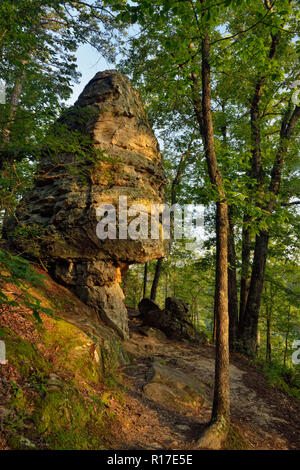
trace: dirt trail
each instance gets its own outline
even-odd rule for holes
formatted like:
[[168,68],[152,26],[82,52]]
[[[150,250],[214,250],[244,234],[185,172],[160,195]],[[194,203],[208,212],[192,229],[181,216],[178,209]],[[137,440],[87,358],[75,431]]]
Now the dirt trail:
[[[111,448],[128,449],[193,449],[195,441],[205,423],[209,420],[213,394],[214,368],[214,348],[210,346],[197,346],[184,342],[156,339],[142,334],[138,320],[130,320],[131,326],[131,339],[125,343],[125,347],[133,358],[131,364],[123,368],[122,373],[126,387],[125,402],[118,411],[118,426],[112,432],[110,443]],[[265,377],[241,357],[235,356],[230,360],[232,432],[224,448],[275,449],[300,449],[300,404],[282,392],[267,385]],[[146,397],[143,392],[143,388],[147,383],[146,375],[154,361],[161,361],[201,381],[206,403],[195,412],[183,410],[177,412]]]

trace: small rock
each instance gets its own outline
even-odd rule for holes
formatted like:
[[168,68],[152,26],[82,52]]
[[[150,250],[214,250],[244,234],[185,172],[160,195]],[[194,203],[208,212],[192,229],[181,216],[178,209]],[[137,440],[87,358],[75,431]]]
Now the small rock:
[[180,370],[163,365],[155,360],[147,374],[147,378],[149,382],[144,388],[144,392],[147,397],[159,403],[178,410],[181,411],[185,408],[188,409],[197,409],[204,404],[203,392],[202,389],[201,384],[196,378],[192,378]]
[[152,443],[149,443],[149,449],[162,449],[162,445],[158,443],[154,442],[150,442]]
[[23,436],[20,439],[20,445],[25,447],[33,449],[36,448],[36,445],[33,443],[27,438]]
[[3,406],[0,406],[0,420],[1,420],[6,417],[11,413],[11,411]]
[[182,431],[186,431],[190,430],[190,427],[188,425],[184,425],[178,424],[180,425],[176,425],[176,428]]
[[148,337],[156,339],[160,341],[162,341],[166,340],[166,335],[160,330],[156,328],[146,326],[141,328],[140,329],[141,333]]
[[63,387],[63,383],[59,380],[59,377],[55,374],[50,374],[49,379],[47,385],[48,390],[56,390]]

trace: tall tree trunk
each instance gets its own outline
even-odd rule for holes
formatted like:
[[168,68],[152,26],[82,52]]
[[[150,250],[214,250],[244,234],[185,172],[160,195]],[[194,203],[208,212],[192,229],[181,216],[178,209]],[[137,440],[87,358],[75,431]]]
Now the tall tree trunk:
[[269,303],[269,299],[267,299],[266,306],[266,321],[267,325],[266,344],[266,362],[272,363],[271,362],[271,327],[272,307],[272,292],[270,292],[270,298],[271,306]]
[[228,300],[229,322],[229,344],[230,350],[234,350],[236,345],[237,338],[238,324],[238,301],[237,288],[236,265],[236,257],[234,237],[234,228],[232,220],[232,208],[231,205],[228,209],[228,217],[229,221],[228,228]]
[[[247,355],[253,356],[256,351],[257,329],[264,279],[267,255],[268,251],[269,231],[265,230],[259,233],[256,237],[253,264],[250,287],[244,317],[244,326],[242,334],[243,348]],[[300,117],[300,107],[296,105],[294,109],[288,108],[282,121],[280,133],[280,140],[277,152],[275,158],[271,174],[271,180],[269,186],[269,200],[263,209],[270,214],[273,213],[277,195],[279,194],[283,166],[286,158],[288,148],[297,123]]]
[[[232,352],[235,349],[237,340],[238,322],[238,302],[237,287],[236,264],[236,258],[234,234],[233,213],[233,206],[228,206],[228,300],[229,322],[229,347]],[[223,142],[224,148],[228,148],[227,135],[227,127],[226,124],[222,127]],[[226,114],[225,104],[222,102],[222,113]],[[224,171],[224,176],[228,177],[226,169]]]
[[156,297],[158,284],[160,276],[163,258],[159,258],[156,264],[154,277],[151,289],[150,298],[153,301],[155,301]]
[[202,40],[202,96],[203,130],[205,153],[211,183],[218,192],[219,196],[216,205],[216,274],[215,297],[216,332],[215,386],[211,423],[201,436],[198,442],[199,447],[206,448],[220,448],[228,433],[230,418],[229,360],[229,329],[228,306],[228,209],[223,188],[222,176],[219,170],[215,150],[211,104],[210,66],[209,61],[210,43],[208,31]]
[[[172,181],[171,192],[171,206],[175,204],[177,200],[177,188],[180,183],[183,173],[188,162],[188,159],[190,155],[190,148],[192,144],[193,138],[189,144],[186,153],[181,155],[176,174],[174,180]],[[155,273],[152,286],[151,291],[150,299],[155,301],[157,288],[159,282],[161,271],[161,267],[163,258],[159,258],[156,264]],[[174,221],[172,213],[171,215],[171,221],[170,232],[171,238],[169,246],[169,252],[171,249],[171,242],[173,238],[174,226]]]
[[229,327],[228,308],[228,274],[227,269],[228,265],[227,252],[227,235],[228,227],[227,204],[223,202],[217,202],[216,220],[217,236],[217,254],[216,283],[215,292],[216,314],[216,362],[214,400],[213,406],[212,419],[215,420],[221,419],[229,420],[229,350],[228,331]]
[[[256,236],[252,271],[250,284],[246,304],[242,318],[240,333],[243,351],[250,356],[254,356],[257,348],[257,331],[259,314],[264,281],[264,277],[268,250],[269,230],[264,229]],[[256,179],[256,190],[260,196],[264,196],[265,188],[261,149],[261,124],[260,105],[263,91],[267,78],[266,76],[262,76],[257,79],[251,105],[250,114],[252,147],[251,151],[252,155],[251,162],[251,174],[252,178]],[[283,118],[280,134],[280,142],[273,166],[270,185],[269,184],[270,202],[264,207],[259,201],[257,205],[270,213],[273,213],[274,196],[278,194],[283,163],[285,159],[288,143],[289,135],[288,127],[294,127],[290,126],[292,118],[288,119],[290,115]],[[271,42],[268,57],[271,60],[275,57],[279,42],[280,33],[279,31],[275,34],[271,34]],[[265,3],[267,9],[271,9],[270,4]],[[278,190],[275,188],[278,184]]]
[[267,316],[267,333],[266,350],[266,362],[272,363],[271,362],[271,320],[269,316]]
[[147,261],[144,265],[144,270],[143,287],[143,298],[146,298],[147,284],[147,273],[148,269],[148,265]]
[[[16,79],[12,93],[10,101],[10,105],[8,119],[8,124],[6,129],[4,129],[3,135],[4,133],[3,139],[4,143],[8,144],[10,140],[10,136],[11,128],[15,120],[16,115],[20,100],[23,87],[24,79],[25,81],[26,72],[24,69],[20,76]],[[24,60],[24,64],[26,63]]]
[[128,270],[126,270],[123,275],[123,283],[122,288],[125,299],[126,299],[127,292],[127,288],[128,274]]
[[242,245],[241,268],[240,296],[239,319],[239,337],[243,329],[243,324],[246,305],[248,296],[250,281],[250,266],[251,244],[251,237],[249,228],[247,226],[248,221],[248,217],[245,213],[243,220],[242,237]]
[[[7,127],[3,131],[3,146],[9,144],[10,140],[11,132],[15,119],[20,100],[26,73],[25,68],[20,76],[16,80],[11,96]],[[10,218],[11,209],[8,201],[8,205],[4,205],[4,212],[2,224],[2,237],[5,239],[8,235],[6,232],[6,227],[9,216]],[[0,170],[3,170],[4,176],[9,169],[8,167],[13,167],[14,163],[14,158],[9,158],[0,162]],[[13,190],[12,182],[10,182],[9,189],[10,194]],[[23,61],[25,66],[26,61]]]
[[165,289],[165,298],[169,297],[168,296],[169,284],[169,272],[166,272],[166,276]]
[[286,362],[288,350],[288,341],[290,329],[290,321],[291,305],[289,305],[288,315],[287,320],[287,329],[285,337],[285,344],[284,357],[283,364],[286,365]]
[[192,298],[191,307],[191,317],[192,323],[195,327],[195,307],[194,302],[195,302],[194,298]]
[[263,230],[256,238],[251,280],[247,302],[244,318],[242,336],[244,352],[250,356],[254,356],[256,354],[257,340],[257,330],[259,313],[263,288],[268,247],[269,233]]

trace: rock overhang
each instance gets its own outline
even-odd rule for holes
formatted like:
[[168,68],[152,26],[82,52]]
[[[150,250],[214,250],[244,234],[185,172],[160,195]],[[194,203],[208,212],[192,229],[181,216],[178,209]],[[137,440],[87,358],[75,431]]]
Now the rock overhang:
[[[100,158],[88,161],[86,171],[88,178],[84,182],[76,175],[65,171],[69,164],[77,165],[76,157],[69,152],[62,152],[51,156],[46,152],[42,159],[34,187],[24,197],[17,209],[16,217],[19,226],[36,227],[42,231],[35,244],[38,254],[34,253],[29,244],[15,238],[14,243],[30,254],[45,260],[49,260],[56,278],[74,291],[83,301],[97,310],[101,319],[115,329],[123,338],[128,336],[127,315],[122,291],[120,287],[121,273],[129,264],[140,263],[165,256],[167,246],[162,239],[131,239],[99,240],[96,233],[96,227],[98,222],[97,209],[101,204],[109,204],[117,208],[120,196],[126,196],[128,205],[143,204],[149,214],[152,204],[162,204],[164,200],[165,179],[158,142],[148,121],[139,92],[133,89],[128,78],[115,70],[109,70],[102,72],[98,72],[85,88],[74,105],[58,121],[65,127],[66,131],[75,132],[90,139],[93,148],[100,151]],[[82,160],[78,165],[85,170]]]

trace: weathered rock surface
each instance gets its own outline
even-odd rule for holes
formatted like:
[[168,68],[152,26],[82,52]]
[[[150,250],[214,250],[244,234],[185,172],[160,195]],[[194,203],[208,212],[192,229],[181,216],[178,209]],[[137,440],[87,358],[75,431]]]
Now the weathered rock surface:
[[162,404],[179,410],[180,411],[184,408],[198,408],[204,404],[203,392],[201,386],[201,382],[178,369],[164,365],[156,361],[148,372],[148,379],[149,383],[144,387],[144,392],[147,397]]
[[157,328],[162,331],[170,338],[187,339],[205,343],[205,337],[193,326],[188,304],[182,300],[170,297],[166,299],[164,310],[160,309],[159,306],[149,299],[143,299],[139,304],[140,318],[143,322],[143,324],[154,328]]
[[153,338],[158,340],[159,341],[165,341],[167,338],[165,334],[160,330],[159,329],[147,326],[142,326],[139,331],[144,335],[150,338]]
[[65,152],[53,155],[46,152],[42,160],[34,187],[21,201],[16,214],[19,227],[38,231],[39,239],[35,235],[33,244],[29,234],[25,239],[19,236],[14,238],[14,243],[24,251],[47,262],[56,278],[71,289],[87,304],[96,310],[103,321],[115,328],[122,337],[128,336],[127,314],[120,285],[122,273],[131,264],[165,256],[162,240],[99,239],[96,234],[96,227],[98,222],[97,209],[101,204],[110,204],[117,208],[120,196],[126,196],[129,204],[144,204],[150,214],[150,205],[163,203],[165,180],[157,141],[149,124],[138,92],[132,88],[128,79],[117,71],[98,72],[85,88],[75,104],[59,122],[68,129],[92,140],[92,146],[87,147],[87,157],[91,152],[91,159],[80,163],[73,153]]

